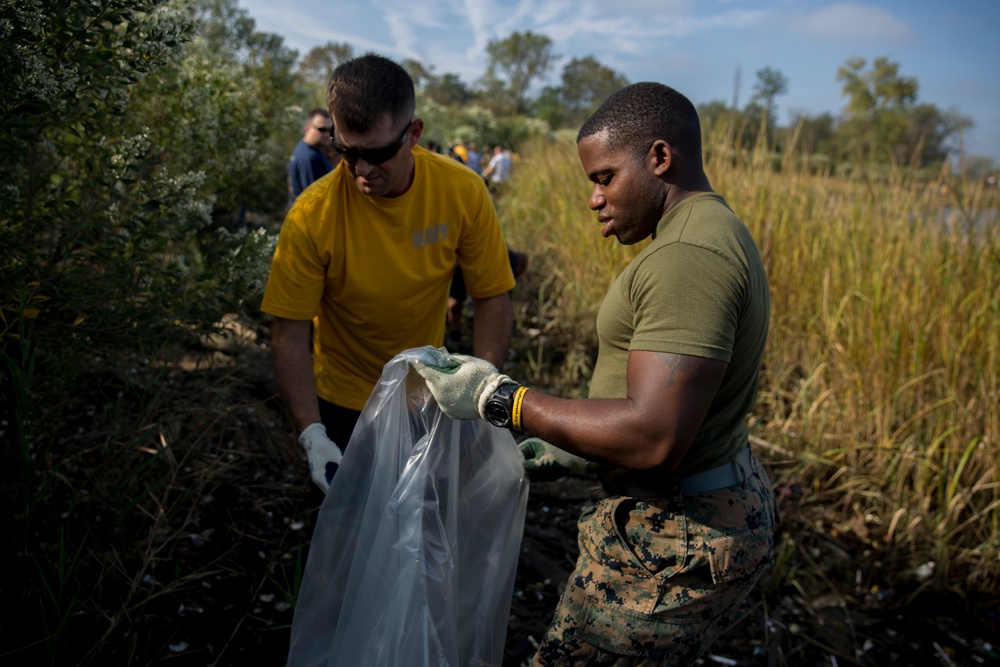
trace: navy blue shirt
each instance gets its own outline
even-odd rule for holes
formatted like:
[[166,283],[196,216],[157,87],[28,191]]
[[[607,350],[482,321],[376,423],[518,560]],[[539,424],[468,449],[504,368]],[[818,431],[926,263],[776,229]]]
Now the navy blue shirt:
[[324,153],[301,139],[292,153],[288,166],[288,175],[290,187],[290,203],[294,201],[300,193],[314,181],[320,178],[332,170],[332,165]]

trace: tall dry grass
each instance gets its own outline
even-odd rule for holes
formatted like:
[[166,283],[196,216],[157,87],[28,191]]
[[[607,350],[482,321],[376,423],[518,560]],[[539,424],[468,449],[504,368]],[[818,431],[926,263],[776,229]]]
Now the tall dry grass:
[[[713,186],[745,221],[763,253],[772,288],[772,322],[753,437],[786,460],[779,484],[804,488],[803,505],[822,504],[837,530],[852,533],[901,572],[920,570],[927,586],[974,586],[991,592],[1000,589],[1000,229],[998,190],[943,171],[933,184],[904,171],[845,179],[811,171],[801,155],[735,154],[720,137],[709,137],[707,171]],[[593,324],[602,296],[612,280],[642,246],[624,247],[600,237],[594,214],[585,207],[589,189],[571,140],[527,146],[499,211],[510,243],[532,254],[529,278],[538,284],[536,337],[527,368],[561,394],[583,394],[597,344]],[[543,359],[556,345],[567,348],[559,369],[543,379]]]

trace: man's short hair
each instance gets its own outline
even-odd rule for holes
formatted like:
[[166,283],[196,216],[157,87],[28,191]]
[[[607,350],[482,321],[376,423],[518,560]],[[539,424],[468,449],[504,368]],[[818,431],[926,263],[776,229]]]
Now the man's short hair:
[[369,53],[344,63],[336,68],[328,84],[327,99],[330,114],[345,125],[351,132],[366,133],[384,116],[388,112],[394,123],[399,123],[412,117],[415,107],[414,85],[411,77],[402,67],[390,59]]
[[582,126],[577,137],[578,142],[584,138],[607,130],[609,150],[628,150],[638,157],[644,156],[656,139],[664,139],[690,165],[700,165],[702,160],[700,123],[696,109],[689,99],[669,86],[653,82],[642,82],[627,86],[612,94]]
[[310,121],[317,117],[330,118],[329,112],[325,109],[321,108],[314,108],[309,111],[306,116],[307,121]]

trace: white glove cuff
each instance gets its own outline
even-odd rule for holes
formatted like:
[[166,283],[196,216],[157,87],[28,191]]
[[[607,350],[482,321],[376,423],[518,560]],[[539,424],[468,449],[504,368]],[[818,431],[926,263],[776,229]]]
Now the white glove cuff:
[[314,437],[319,436],[329,439],[328,438],[325,426],[320,422],[315,422],[309,426],[299,435],[298,440],[300,445],[308,449]]
[[501,374],[495,377],[491,382],[487,384],[484,390],[480,393],[477,406],[479,414],[482,419],[487,419],[485,410],[486,404],[495,391],[503,384],[519,384],[508,376]]

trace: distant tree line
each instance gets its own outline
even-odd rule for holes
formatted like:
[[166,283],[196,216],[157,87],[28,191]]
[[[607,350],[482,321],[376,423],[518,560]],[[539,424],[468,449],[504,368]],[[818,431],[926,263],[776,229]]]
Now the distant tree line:
[[[736,148],[751,149],[763,138],[767,150],[782,152],[794,149],[802,154],[820,158],[832,164],[887,164],[916,168],[936,168],[951,155],[963,156],[963,135],[974,123],[956,111],[942,111],[933,104],[917,104],[918,81],[902,75],[898,64],[885,57],[879,57],[869,65],[864,58],[850,58],[835,74],[846,102],[842,115],[794,113],[788,126],[777,126],[775,97],[787,93],[787,80],[781,73],[767,67],[758,71],[753,97],[743,109],[722,101],[714,101],[698,106],[704,125],[730,132]],[[982,173],[993,168],[987,159],[969,159]]]
[[[788,92],[789,80],[780,71],[767,67],[757,71],[752,98],[742,109],[735,102],[711,101],[698,106],[706,129],[728,132],[734,149],[751,149],[763,141],[765,149],[781,153],[791,149],[829,163],[884,164],[918,168],[935,168],[951,155],[964,156],[963,135],[974,123],[955,110],[943,111],[931,103],[917,103],[918,81],[901,73],[899,64],[886,57],[877,58],[869,65],[863,58],[850,58],[835,74],[846,102],[842,114],[794,112],[788,125],[779,125],[777,98]],[[487,64],[483,76],[468,85],[455,73],[437,73],[434,68],[411,59],[403,62],[418,86],[422,100],[437,111],[446,128],[429,127],[430,132],[447,132],[459,138],[486,133],[491,140],[513,141],[533,131],[510,121],[517,118],[544,121],[549,130],[575,129],[613,92],[630,83],[628,79],[591,56],[572,58],[562,66],[558,85],[542,86],[559,60],[550,38],[528,31],[489,41],[486,48]],[[299,62],[298,74],[319,92],[337,64],[356,55],[350,44],[331,42],[313,49]],[[994,167],[988,160],[970,158],[983,172]]]
[[[513,32],[507,38],[491,40],[487,45],[487,69],[477,81],[467,85],[456,73],[438,73],[433,66],[409,58],[400,62],[415,81],[421,115],[430,120],[425,131],[426,138],[442,143],[451,140],[476,140],[487,144],[498,143],[513,146],[528,136],[564,128],[578,127],[611,93],[630,83],[626,77],[603,65],[593,56],[572,59],[563,66],[560,86],[545,86],[539,95],[532,95],[532,89],[545,80],[558,59],[550,38],[530,32]],[[323,105],[325,85],[336,66],[360,54],[349,43],[329,42],[309,51],[300,61],[297,71],[303,83],[313,91],[312,104]]]

